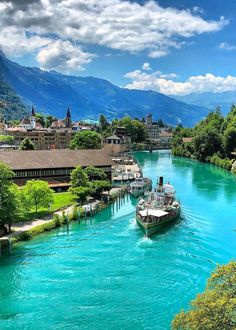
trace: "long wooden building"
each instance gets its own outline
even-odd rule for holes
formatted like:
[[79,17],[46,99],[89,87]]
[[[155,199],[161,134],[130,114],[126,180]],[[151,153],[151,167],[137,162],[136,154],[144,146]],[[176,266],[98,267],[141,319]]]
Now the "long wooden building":
[[0,152],[0,163],[4,163],[10,167],[14,171],[15,175],[14,182],[19,185],[24,185],[27,180],[38,179],[46,180],[52,188],[59,190],[68,188],[69,186],[71,172],[75,167],[79,165],[85,168],[89,166],[92,166],[103,169],[106,173],[108,178],[111,179],[111,174],[113,162],[112,160],[103,150],[99,149],[100,150],[44,150],[22,151],[4,151]]

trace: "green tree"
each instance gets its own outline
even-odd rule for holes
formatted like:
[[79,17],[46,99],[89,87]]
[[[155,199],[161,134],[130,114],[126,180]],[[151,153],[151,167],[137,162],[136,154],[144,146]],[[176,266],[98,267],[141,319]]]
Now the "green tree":
[[78,198],[81,203],[84,203],[85,202],[87,197],[90,195],[91,189],[88,185],[88,187],[84,186],[80,186],[78,187],[70,188],[70,190],[74,196],[75,195]]
[[48,128],[52,125],[53,121],[57,120],[56,119],[54,116],[48,115],[47,115],[44,120],[45,124],[45,127]]
[[6,144],[4,143],[13,144],[15,139],[13,136],[5,135],[0,135],[0,144]]
[[89,180],[106,180],[107,178],[107,176],[104,170],[102,169],[90,166],[91,167],[87,167],[84,171],[86,175],[87,174]]
[[147,132],[144,124],[141,122],[137,120],[133,120],[132,122],[133,128],[133,132],[131,136],[132,143],[133,142],[144,142],[146,140],[147,136]]
[[101,114],[99,118],[99,125],[102,131],[107,130],[107,129],[110,125],[110,124],[109,122],[103,114]]
[[112,185],[110,181],[108,180],[96,180],[90,183],[90,192],[91,196],[98,196],[104,191],[109,191],[111,189]]
[[136,119],[132,120],[129,116],[125,116],[120,120],[117,122],[118,121],[113,121],[113,126],[114,128],[120,126],[125,127],[127,130],[132,142],[143,142],[146,140],[147,136],[147,132],[144,124]]
[[88,186],[89,182],[88,177],[84,170],[83,170],[81,166],[77,166],[71,173],[71,184],[73,188],[78,187],[84,187]]
[[13,223],[17,216],[19,199],[18,198],[18,193],[16,185],[14,185],[12,180],[14,176],[14,172],[7,166],[4,164],[0,164],[0,226],[4,228],[7,224],[9,233],[11,230],[11,224]]
[[46,181],[40,180],[31,180],[26,183],[26,184],[23,189],[23,193],[27,202],[27,203],[31,208],[35,207],[35,212],[37,213],[39,208],[41,207],[45,208],[50,206],[53,202],[54,201],[53,194],[53,190],[49,188],[48,184]]
[[232,126],[230,126],[225,130],[224,135],[224,144],[226,151],[226,152],[230,157],[232,150],[233,152],[236,148],[236,127]]
[[206,161],[208,156],[209,157],[213,155],[213,154],[218,152],[222,152],[223,148],[223,143],[221,135],[215,129],[212,129],[208,130],[202,130],[194,137],[193,142],[195,152],[195,156],[198,160],[202,161]]
[[45,127],[45,116],[44,115],[40,113],[36,113],[35,115],[36,119],[36,121],[40,123],[42,126],[43,127]]
[[35,150],[35,145],[33,143],[30,138],[26,137],[21,143],[20,146],[20,150],[25,150],[23,151],[30,150]]
[[231,330],[236,329],[236,308],[235,310],[236,302],[236,262],[230,262],[229,264],[218,267],[214,273],[213,273],[208,281],[205,292],[197,295],[196,299],[191,302],[191,309],[186,312],[182,311],[178,314],[177,314],[172,323],[172,330]]
[[75,136],[73,140],[71,141],[70,148],[73,149],[100,149],[101,147],[101,137],[97,132],[91,131],[89,131],[85,130],[87,131],[78,132]]

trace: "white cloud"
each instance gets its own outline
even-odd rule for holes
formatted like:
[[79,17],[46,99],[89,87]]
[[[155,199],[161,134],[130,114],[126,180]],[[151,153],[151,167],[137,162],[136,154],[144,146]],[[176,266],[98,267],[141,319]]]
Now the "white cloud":
[[201,7],[195,6],[192,8],[193,13],[196,14],[203,14],[204,12],[204,11]]
[[[12,0],[7,2],[3,1],[0,6],[1,17],[0,26],[0,39],[3,50],[14,54],[18,54],[22,51],[18,46],[18,39],[14,35],[13,30],[17,30],[20,35],[24,36],[26,30],[34,35],[31,38],[23,37],[23,42],[22,53],[35,51],[40,53],[44,51],[39,47],[46,47],[48,53],[48,47],[52,48],[53,38],[48,45],[46,35],[55,34],[55,42],[57,47],[57,40],[73,42],[83,45],[92,44],[109,47],[110,48],[135,53],[145,51],[150,57],[155,58],[167,55],[172,48],[184,47],[185,40],[196,35],[211,32],[215,32],[221,30],[229,21],[222,16],[218,21],[208,21],[199,16],[200,12],[195,10],[195,14],[192,14],[190,10],[178,10],[174,8],[163,8],[156,2],[152,0],[141,4],[124,0],[48,0],[22,1]],[[9,29],[9,38],[11,45],[9,48],[7,40],[4,36],[4,30]],[[35,44],[38,37],[39,46],[38,50]],[[38,54],[38,58],[42,57]]]
[[208,73],[205,75],[193,76],[189,77],[186,81],[183,82],[171,80],[178,76],[174,74],[164,74],[159,71],[154,72],[149,74],[140,70],[136,70],[128,73],[124,77],[131,79],[131,83],[124,87],[129,89],[133,89],[152,90],[168,95],[187,95],[193,93],[211,92],[215,93],[219,93],[228,91],[232,91],[236,90],[236,77],[232,76],[228,76],[224,77],[218,76]]
[[7,28],[3,28],[0,32],[0,48],[7,54],[5,55],[14,56],[20,56],[20,55],[33,52],[42,47],[47,45],[52,41],[48,38],[43,37],[36,35],[31,35],[27,36],[26,32],[15,27],[5,27]]
[[56,70],[65,73],[70,73],[71,71],[75,71],[82,70],[84,64],[90,63],[94,56],[93,54],[87,53],[79,46],[71,43],[70,41],[57,40],[50,43],[45,47],[38,52],[37,59],[41,68],[47,70]]
[[218,48],[224,50],[228,51],[232,51],[236,50],[236,45],[233,45],[226,42],[223,42],[219,44]]
[[150,65],[151,64],[146,62],[144,63],[143,64],[142,69],[146,71],[148,71],[152,70]]
[[169,51],[167,50],[153,50],[149,52],[148,56],[152,58],[159,58],[165,56],[169,54]]

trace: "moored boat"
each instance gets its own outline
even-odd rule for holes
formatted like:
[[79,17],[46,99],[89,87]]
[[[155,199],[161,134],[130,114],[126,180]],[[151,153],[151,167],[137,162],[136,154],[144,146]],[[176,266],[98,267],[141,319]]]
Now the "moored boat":
[[180,203],[176,201],[175,194],[175,190],[173,186],[168,183],[168,184],[163,185],[163,177],[160,177],[158,186],[154,192],[149,193],[145,199],[141,199],[137,204],[136,209],[136,220],[138,224],[143,230],[148,238],[160,229],[159,228],[167,223],[172,221],[176,219],[180,214],[181,209],[180,207]]
[[146,192],[150,191],[152,187],[152,180],[146,177],[139,177],[141,178],[136,178],[134,182],[130,184],[130,192],[134,197],[138,197],[142,195]]

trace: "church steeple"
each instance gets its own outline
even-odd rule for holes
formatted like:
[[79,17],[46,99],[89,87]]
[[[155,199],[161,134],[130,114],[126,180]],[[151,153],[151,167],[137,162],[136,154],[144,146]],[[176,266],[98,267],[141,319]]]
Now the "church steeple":
[[34,129],[36,128],[36,119],[35,110],[33,106],[32,105],[32,110],[30,118],[31,128]]
[[66,118],[71,118],[70,109],[68,107],[67,111]]
[[31,116],[35,116],[35,110],[33,105],[32,108]]
[[71,128],[72,126],[72,122],[71,117],[70,110],[68,107],[65,120],[65,124],[66,128]]

